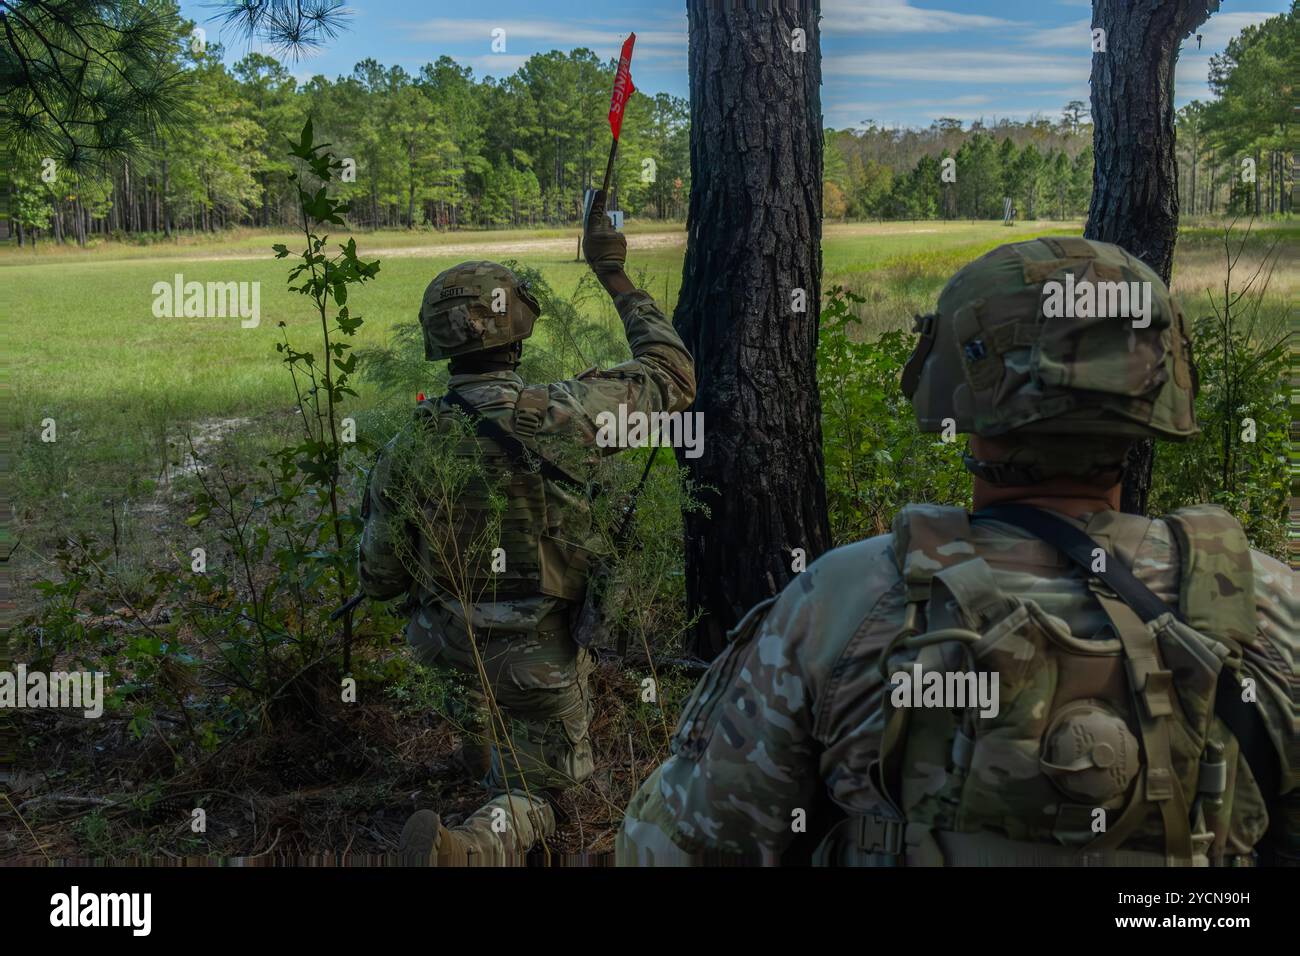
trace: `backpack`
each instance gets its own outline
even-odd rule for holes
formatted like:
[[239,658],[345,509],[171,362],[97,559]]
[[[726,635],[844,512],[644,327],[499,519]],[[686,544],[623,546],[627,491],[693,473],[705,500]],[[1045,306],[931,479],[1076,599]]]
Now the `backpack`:
[[[467,415],[474,427],[474,434],[466,434],[455,443],[454,456],[472,464],[470,475],[448,515],[438,503],[428,506],[430,526],[451,538],[430,548],[430,542],[422,540],[420,559],[435,583],[452,594],[468,593],[480,600],[496,601],[542,594],[573,602],[582,600],[594,553],[567,537],[575,530],[559,526],[561,515],[546,482],[564,482],[582,497],[589,483],[568,473],[537,450],[535,437],[549,401],[546,385],[522,388],[508,422],[489,420],[453,388],[444,398],[428,401],[430,424],[447,428],[454,408]],[[463,556],[473,567],[450,567],[446,555]]]
[[[904,628],[882,653],[884,733],[871,778],[887,805],[877,814],[851,817],[834,837],[839,862],[926,865],[1199,865],[1243,860],[1268,827],[1265,799],[1237,738],[1232,695],[1240,695],[1241,647],[1257,639],[1251,552],[1239,523],[1215,505],[1181,509],[1166,517],[1181,552],[1178,610],[1167,608],[1100,546],[1091,554],[1117,574],[1093,574],[1087,582],[1118,638],[1080,639],[1029,597],[1004,593],[972,543],[971,516],[961,509],[913,504],[894,520],[895,551],[908,599]],[[1123,575],[1151,598],[1140,615],[1141,601],[1116,582]],[[1050,514],[1021,506],[989,511],[1031,511],[1061,525]],[[1093,542],[1071,525],[1072,535]]]

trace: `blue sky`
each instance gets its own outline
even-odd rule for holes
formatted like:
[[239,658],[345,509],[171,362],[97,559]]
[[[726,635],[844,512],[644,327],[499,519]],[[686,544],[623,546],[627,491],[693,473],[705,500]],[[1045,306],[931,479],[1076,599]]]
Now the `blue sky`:
[[[886,126],[927,126],[939,115],[989,122],[1001,117],[1024,119],[1037,112],[1055,119],[1068,100],[1088,100],[1090,0],[822,0],[824,125],[839,128],[861,125],[867,119]],[[320,72],[332,78],[349,72],[356,61],[372,56],[386,65],[399,64],[411,71],[445,53],[474,68],[476,75],[508,76],[533,52],[586,46],[602,57],[614,57],[628,29],[638,34],[632,74],[639,90],[688,95],[685,0],[643,0],[618,4],[576,0],[493,0],[476,4],[393,0],[348,0],[353,13],[348,30],[317,54],[285,65],[302,80]],[[1183,42],[1176,78],[1177,104],[1210,96],[1205,82],[1209,58],[1243,27],[1287,10],[1287,0],[1227,0],[1203,27],[1200,51],[1193,37]],[[225,42],[231,62],[247,51],[245,43],[228,34],[221,39],[209,0],[181,0],[182,11]],[[506,52],[491,52],[493,28],[505,29]]]

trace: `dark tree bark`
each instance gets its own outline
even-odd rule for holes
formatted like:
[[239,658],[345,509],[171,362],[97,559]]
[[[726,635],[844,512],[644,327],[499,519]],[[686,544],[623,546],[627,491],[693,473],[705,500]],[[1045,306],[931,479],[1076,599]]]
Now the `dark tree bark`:
[[830,545],[816,369],[821,266],[822,134],[820,97],[819,0],[688,0],[692,181],[688,214],[688,241],[675,325],[695,358],[699,388],[693,410],[704,414],[703,456],[693,460],[677,455],[709,512],[686,514],[686,586],[689,609],[704,613],[693,634],[692,650],[708,659],[725,647],[725,634],[753,604],[779,591],[794,576],[792,550],[801,548],[809,563]]
[[[1120,245],[1152,267],[1166,283],[1170,281],[1179,214],[1174,115],[1174,73],[1181,40],[1205,22],[1219,0],[1094,0],[1092,27],[1106,30],[1106,51],[1092,53],[1091,100],[1094,129],[1094,181],[1085,237]],[[1127,463],[1121,506],[1125,512],[1146,514],[1154,460],[1154,441],[1136,443]]]

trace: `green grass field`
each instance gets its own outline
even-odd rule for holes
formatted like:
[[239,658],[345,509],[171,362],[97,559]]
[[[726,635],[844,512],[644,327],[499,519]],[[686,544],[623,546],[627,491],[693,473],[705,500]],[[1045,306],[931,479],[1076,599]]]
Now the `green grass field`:
[[[245,230],[218,241],[200,238],[153,245],[100,244],[87,250],[45,244],[35,249],[0,248],[0,312],[10,317],[2,333],[13,399],[11,419],[18,435],[16,499],[20,526],[28,520],[66,534],[83,526],[103,531],[105,500],[120,498],[131,481],[156,479],[182,429],[235,418],[256,423],[246,434],[293,407],[289,380],[274,349],[283,320],[295,344],[308,346],[314,334],[308,300],[285,290],[286,262],[274,260],[269,246],[297,237]],[[1040,235],[1079,233],[1079,223],[918,223],[830,224],[825,229],[823,289],[842,284],[864,296],[862,335],[910,325],[912,314],[930,308],[948,276],[967,260],[1003,242]],[[515,259],[540,269],[560,294],[571,292],[587,268],[575,260],[576,231],[551,230],[444,234],[390,231],[355,235],[363,257],[383,260],[378,280],[354,291],[350,305],[366,319],[358,345],[383,344],[398,324],[413,322],[425,284],[439,271],[466,258]],[[188,281],[260,281],[260,326],[242,329],[238,318],[154,318],[153,283],[170,280],[178,272]],[[676,302],[686,238],[680,226],[631,223],[629,266],[670,313]],[[1223,248],[1215,227],[1187,230],[1179,247],[1175,285],[1192,315],[1206,312],[1205,289],[1221,282]],[[1281,311],[1300,283],[1294,266],[1300,230],[1290,225],[1257,232],[1256,242],[1284,241],[1283,269],[1274,277],[1270,295]],[[56,421],[58,440],[52,446],[38,439],[43,419]],[[364,387],[355,407],[363,410],[378,398]],[[599,303],[606,321],[615,321],[611,305]],[[537,332],[545,341],[545,317]]]
[[[273,353],[280,320],[301,340],[311,319],[304,299],[285,290],[286,267],[269,253],[271,242],[294,242],[293,235],[238,235],[226,243],[131,246],[105,245],[89,250],[45,245],[36,251],[7,249],[0,256],[0,309],[14,318],[3,333],[19,410],[18,421],[26,425],[47,415],[140,420],[147,405],[190,418],[255,414],[285,402],[288,382]],[[379,279],[354,293],[354,308],[367,319],[359,344],[382,342],[395,325],[413,320],[424,286],[439,271],[468,257],[514,258],[541,269],[560,293],[570,292],[587,268],[574,260],[576,237],[551,230],[529,234],[514,232],[441,235],[385,232],[356,236],[362,255],[383,260]],[[902,294],[929,295],[942,281],[942,275],[972,255],[1011,237],[1072,230],[1048,223],[1043,228],[931,223],[829,226],[824,246],[826,287],[840,283],[867,293],[882,325],[909,321],[905,301],[892,322],[881,304]],[[155,318],[151,310],[154,282],[170,282],[177,272],[188,281],[260,281],[261,323],[247,330],[234,318]],[[670,312],[675,305],[684,248],[683,233],[632,231],[630,270],[645,273],[647,286]],[[872,272],[901,266],[888,288],[870,290]]]

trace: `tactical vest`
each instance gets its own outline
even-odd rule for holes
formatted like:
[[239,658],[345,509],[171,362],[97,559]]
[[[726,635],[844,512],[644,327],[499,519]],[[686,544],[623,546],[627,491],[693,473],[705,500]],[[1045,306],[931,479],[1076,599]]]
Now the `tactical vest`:
[[[894,523],[895,548],[908,599],[904,627],[882,654],[884,734],[870,778],[889,804],[879,813],[849,818],[832,832],[818,852],[822,862],[876,865],[1199,865],[1245,862],[1267,827],[1265,802],[1233,736],[1214,712],[1214,697],[1221,668],[1240,669],[1243,645],[1257,639],[1250,550],[1240,525],[1215,505],[1184,508],[1166,517],[1182,555],[1178,616],[1170,613],[1146,623],[1095,579],[1088,583],[1118,638],[1081,639],[1027,597],[1004,593],[971,542],[970,516],[960,509],[924,505],[905,508]],[[997,684],[997,712],[985,714],[969,692],[964,706],[895,706],[894,677],[902,671],[934,690],[946,705],[961,688],[971,692],[980,678]]]
[[[454,503],[454,514],[446,515],[433,505],[426,506],[431,526],[450,539],[435,543],[420,540],[420,559],[436,585],[455,596],[466,592],[474,603],[493,602],[542,594],[574,602],[582,599],[594,553],[572,539],[586,540],[591,514],[557,507],[539,466],[544,460],[537,450],[535,436],[544,419],[549,397],[546,385],[521,389],[512,416],[493,421],[521,442],[534,460],[517,461],[502,444],[485,435],[466,433],[454,444],[453,455],[468,464],[470,474]],[[439,429],[456,428],[451,407],[434,398]],[[570,528],[573,518],[586,518],[587,528]],[[448,556],[460,556],[461,562],[442,560]]]

